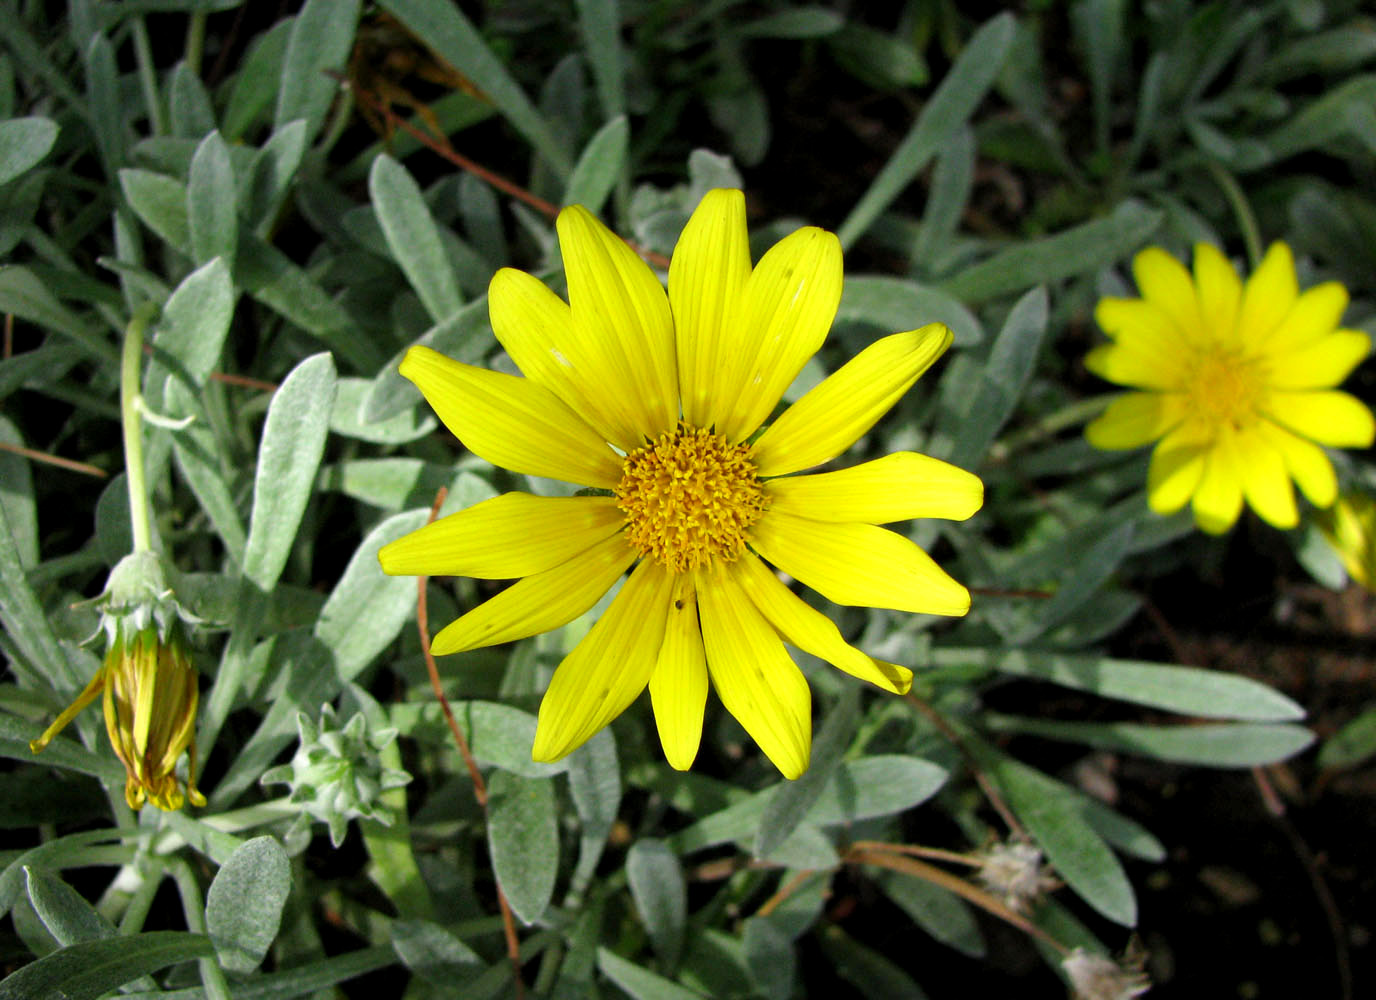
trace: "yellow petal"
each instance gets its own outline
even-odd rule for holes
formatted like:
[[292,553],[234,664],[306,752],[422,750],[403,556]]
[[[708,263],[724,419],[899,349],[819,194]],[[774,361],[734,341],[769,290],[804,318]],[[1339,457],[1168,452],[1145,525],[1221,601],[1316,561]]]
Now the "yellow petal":
[[616,404],[633,391],[633,383],[618,381],[618,361],[596,353],[599,342],[576,336],[570,307],[534,276],[511,268],[503,268],[494,275],[489,288],[489,310],[494,334],[519,368],[529,379],[549,390],[600,434],[627,451],[639,445],[639,436],[629,436],[625,428],[635,420]]
[[723,362],[739,339],[740,301],[751,270],[744,197],[740,190],[716,189],[708,192],[694,211],[675,246],[668,277],[668,294],[674,321],[681,403],[685,420],[695,427],[711,426],[711,401],[722,397]]
[[756,607],[788,643],[828,662],[844,672],[897,694],[906,694],[911,685],[913,673],[905,667],[873,659],[844,641],[834,623],[796,595],[767,567],[747,551],[732,567],[732,573]]
[[1184,418],[1184,398],[1175,394],[1132,392],[1120,396],[1111,403],[1103,414],[1090,423],[1085,430],[1086,438],[1092,446],[1104,450],[1119,450],[1136,448],[1163,437],[1176,427]]
[[1371,410],[1362,402],[1350,394],[1334,390],[1274,392],[1268,396],[1267,414],[1273,421],[1320,444],[1336,447],[1371,447],[1376,427]]
[[1095,321],[1107,336],[1116,342],[1137,344],[1144,350],[1154,353],[1179,351],[1190,342],[1168,313],[1156,304],[1137,298],[1131,299],[1107,297],[1099,300],[1095,308]]
[[378,552],[383,571],[391,575],[462,576],[486,579],[512,579],[539,573],[559,565],[619,531],[625,518],[612,497],[543,497],[515,492],[495,497],[434,522],[388,544]]
[[587,349],[588,356],[607,366],[608,385],[617,387],[623,396],[606,404],[616,405],[623,423],[613,440],[626,451],[677,426],[679,410],[673,323],[667,296],[654,272],[619,238],[580,205],[562,209],[556,223],[567,280],[576,340]]
[[603,615],[555,671],[540,706],[532,757],[536,761],[555,761],[573,751],[619,715],[644,690],[652,675],[664,637],[666,617],[673,580],[658,562],[645,560],[636,568]]
[[1194,285],[1189,273],[1177,259],[1159,247],[1149,247],[1136,255],[1133,264],[1134,276],[1142,298],[1159,308],[1170,320],[1175,329],[1187,339],[1195,340],[1206,332],[1200,313]]
[[1198,487],[1204,472],[1208,443],[1189,423],[1182,425],[1164,437],[1153,451],[1148,471],[1147,494],[1149,507],[1157,513],[1165,515],[1172,514],[1183,508]]
[[771,509],[817,520],[879,524],[919,517],[965,520],[982,506],[984,485],[978,477],[949,463],[912,452],[898,452],[845,470],[773,479],[764,484],[765,493],[771,498]]
[[720,396],[711,401],[708,421],[733,443],[744,440],[764,422],[807,360],[820,348],[834,319],[841,296],[843,277],[841,248],[836,235],[814,227],[805,227],[784,238],[767,252],[750,275],[743,292],[740,314],[732,318],[740,329],[720,360],[723,366],[717,383]]
[[877,422],[948,347],[953,339],[949,328],[935,322],[915,331],[894,334],[876,341],[788,408],[756,441],[751,454],[761,477],[784,475],[821,464],[840,454]]
[[708,668],[720,700],[786,778],[795,779],[806,770],[810,757],[811,725],[811,696],[806,680],[788,655],[779,638],[732,577],[729,567],[699,574],[699,609]]
[[1084,363],[1087,370],[1115,384],[1146,390],[1174,390],[1182,387],[1184,371],[1182,360],[1185,353],[1174,347],[1167,348],[1127,339],[1094,347],[1085,357]]
[[958,616],[967,613],[971,601],[968,590],[953,579],[913,542],[895,532],[872,525],[825,523],[769,510],[752,529],[752,547],[777,567],[838,604],[889,608],[902,611]]
[[1266,340],[1264,346],[1268,354],[1281,355],[1304,347],[1329,335],[1338,328],[1349,301],[1347,290],[1338,282],[1328,282],[1307,290],[1298,297],[1280,324]]
[[1203,474],[1192,498],[1192,506],[1195,522],[1204,531],[1211,534],[1222,534],[1232,527],[1241,513],[1243,502],[1243,473],[1232,430],[1224,427],[1214,447],[1207,452]]
[[1298,511],[1291,479],[1281,453],[1265,437],[1253,428],[1237,434],[1235,440],[1236,455],[1242,476],[1242,487],[1245,500],[1260,517],[1274,527],[1285,530],[1295,527],[1298,523]]
[[1319,389],[1337,386],[1369,355],[1371,344],[1370,337],[1362,331],[1340,329],[1289,352],[1269,354],[1270,369],[1269,386],[1279,389]]
[[699,749],[709,680],[692,574],[682,573],[675,576],[673,596],[668,608],[664,638],[649,684],[656,725],[666,759],[677,770],[689,770]]
[[1261,264],[1245,284],[1237,325],[1238,337],[1245,345],[1260,345],[1281,326],[1295,304],[1298,296],[1298,284],[1292,255],[1288,245],[1276,241],[1268,250]]
[[442,655],[507,642],[548,631],[568,623],[592,607],[632,563],[637,555],[617,533],[556,567],[520,580],[442,629],[432,641],[432,653]]
[[517,472],[612,489],[621,479],[621,463],[602,437],[546,389],[529,380],[463,364],[421,345],[410,348],[399,368],[402,375],[415,383],[442,421],[470,451],[494,464]]
[[1337,478],[1331,462],[1321,447],[1268,421],[1263,421],[1255,429],[1281,456],[1288,472],[1311,503],[1320,508],[1326,508],[1333,504],[1338,494]]
[[1212,244],[1200,243],[1194,247],[1194,275],[1199,311],[1205,328],[1215,332],[1219,339],[1233,341],[1242,293],[1242,285],[1231,262]]

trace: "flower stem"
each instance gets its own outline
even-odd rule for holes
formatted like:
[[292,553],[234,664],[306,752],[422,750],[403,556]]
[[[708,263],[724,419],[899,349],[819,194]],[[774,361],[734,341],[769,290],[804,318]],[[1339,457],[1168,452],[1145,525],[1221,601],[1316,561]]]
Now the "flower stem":
[[1250,265],[1253,270],[1259,265],[1263,255],[1263,250],[1259,227],[1254,213],[1244,193],[1234,177],[1220,165],[1213,160],[1205,159],[1204,165],[1220,188],[1231,206],[1236,217],[1247,252]]
[[203,9],[191,13],[188,25],[185,46],[184,61],[189,71],[195,75],[200,75],[203,56],[207,14]]
[[144,331],[157,309],[153,303],[145,303],[136,310],[126,330],[121,365],[121,416],[133,546],[135,552],[151,551],[151,521],[146,482],[146,474],[142,444],[142,431],[140,382]]
[[143,94],[149,118],[150,131],[156,136],[166,135],[168,131],[167,121],[158,87],[154,62],[147,27],[142,17],[137,17],[132,20],[131,27],[138,68],[138,77]]

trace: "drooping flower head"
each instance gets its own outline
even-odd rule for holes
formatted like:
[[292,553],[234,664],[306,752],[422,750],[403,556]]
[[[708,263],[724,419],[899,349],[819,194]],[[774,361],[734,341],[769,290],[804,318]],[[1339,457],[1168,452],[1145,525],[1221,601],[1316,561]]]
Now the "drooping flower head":
[[1236,522],[1245,500],[1266,522],[1286,530],[1299,522],[1292,480],[1316,507],[1329,507],[1338,495],[1333,465],[1322,447],[1369,447],[1376,429],[1370,409],[1355,397],[1335,389],[1370,351],[1370,338],[1363,332],[1339,327],[1349,298],[1342,285],[1330,281],[1300,293],[1291,250],[1280,242],[1273,244],[1255,273],[1243,285],[1229,261],[1211,244],[1195,247],[1193,278],[1177,260],[1158,247],[1138,253],[1132,266],[1141,298],[1100,300],[1095,319],[1111,340],[1088,354],[1085,366],[1107,380],[1137,390],[1118,397],[1085,431],[1090,444],[1103,449],[1131,449],[1156,441],[1148,474],[1147,497],[1152,510],[1168,515],[1191,503],[1196,524],[1208,533],[1223,533]]
[[460,364],[422,346],[411,349],[400,367],[467,448],[500,467],[591,487],[602,495],[544,497],[510,492],[438,521],[381,549],[382,568],[390,574],[456,575],[519,581],[437,633],[432,650],[438,655],[506,642],[560,627],[592,607],[629,568],[630,574],[602,617],[557,668],[540,707],[533,757],[555,761],[615,719],[648,685],[661,742],[671,766],[686,770],[698,751],[709,679],[724,704],[786,777],[803,773],[810,754],[811,704],[808,683],[785,649],[785,642],[887,690],[903,693],[912,681],[909,669],[873,659],[845,642],[833,623],[792,592],[766,561],[836,603],[945,615],[966,613],[970,594],[909,539],[877,525],[917,517],[968,518],[982,503],[982,483],[968,472],[916,453],[900,453],[839,471],[796,476],[841,454],[878,420],[949,345],[952,334],[940,323],[880,339],[765,425],[788,386],[825,339],[842,294],[841,250],[835,235],[810,226],[792,233],[751,266],[742,192],[715,189],[697,206],[674,251],[666,292],[653,270],[580,205],[562,210],[556,223],[570,293],[567,304],[534,277],[508,268],[496,273],[488,293],[493,331],[525,378]]
[[[101,668],[74,701],[29,748],[38,754],[87,705],[102,693],[106,727],[113,749],[127,770],[125,798],[131,809],[139,810],[146,800],[164,811],[180,809],[187,800],[200,807],[206,803],[195,783],[196,757],[194,730],[198,701],[197,679],[182,623],[195,620],[184,612],[167,586],[157,555],[144,550],[124,558],[113,570],[103,598],[101,626],[108,648]],[[176,774],[177,760],[189,750],[188,776],[184,783]]]

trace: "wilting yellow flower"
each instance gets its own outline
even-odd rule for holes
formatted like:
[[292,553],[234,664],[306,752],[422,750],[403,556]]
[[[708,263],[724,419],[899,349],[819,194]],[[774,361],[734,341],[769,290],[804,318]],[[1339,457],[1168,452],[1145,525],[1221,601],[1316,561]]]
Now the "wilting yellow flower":
[[751,268],[742,193],[718,189],[705,196],[682,233],[669,270],[668,295],[646,263],[580,205],[563,210],[556,221],[571,301],[567,305],[533,276],[507,268],[496,273],[488,293],[494,333],[526,378],[463,365],[424,347],[412,348],[400,368],[471,452],[514,471],[591,486],[601,494],[554,498],[511,492],[452,515],[382,548],[386,573],[522,579],[438,632],[432,647],[440,655],[510,641],[559,627],[586,611],[635,565],[606,612],[556,670],[540,708],[533,758],[548,761],[567,755],[616,717],[648,686],[661,741],[671,766],[687,769],[698,751],[709,678],[724,704],[786,777],[803,773],[810,754],[811,704],[807,682],[784,648],[785,641],[887,691],[906,692],[912,672],[871,658],[845,642],[832,622],[793,593],[761,558],[837,603],[946,615],[964,615],[970,595],[908,538],[876,525],[917,517],[968,518],[982,503],[982,483],[968,472],[916,453],[898,453],[845,470],[797,476],[841,454],[879,419],[950,344],[952,334],[940,323],[880,339],[796,402],[756,436],[805,362],[822,345],[836,312],[843,282],[837,237],[811,226],[787,236]]
[[1223,533],[1235,523],[1245,500],[1266,522],[1285,530],[1299,523],[1292,479],[1316,507],[1331,506],[1338,492],[1333,466],[1321,447],[1370,447],[1376,427],[1371,411],[1352,395],[1334,389],[1370,351],[1370,339],[1364,332],[1338,327],[1349,298],[1342,285],[1330,281],[1300,293],[1290,248],[1274,243],[1257,270],[1243,286],[1229,261],[1213,245],[1196,245],[1193,276],[1163,249],[1149,248],[1136,255],[1133,267],[1141,299],[1106,298],[1097,305],[1096,320],[1113,341],[1091,351],[1085,366],[1107,380],[1138,390],[1119,397],[1085,430],[1090,444],[1103,449],[1130,449],[1156,441],[1148,475],[1147,496],[1152,510],[1169,515],[1191,501],[1196,524],[1209,533]]
[[[161,586],[162,572],[155,555],[141,551],[122,561],[112,574],[102,625],[109,643],[103,665],[75,700],[29,748],[38,754],[84,708],[102,693],[106,727],[113,749],[127,770],[125,800],[136,811],[147,801],[164,810],[179,810],[188,799],[198,807],[206,804],[195,784],[196,757],[194,730],[198,700],[197,680],[178,616],[182,613],[168,590]],[[189,768],[185,788],[174,772],[178,758],[189,749]]]
[[1338,555],[1351,578],[1369,590],[1376,590],[1376,500],[1363,492],[1342,495],[1333,506],[1319,517],[1317,523],[1322,534]]

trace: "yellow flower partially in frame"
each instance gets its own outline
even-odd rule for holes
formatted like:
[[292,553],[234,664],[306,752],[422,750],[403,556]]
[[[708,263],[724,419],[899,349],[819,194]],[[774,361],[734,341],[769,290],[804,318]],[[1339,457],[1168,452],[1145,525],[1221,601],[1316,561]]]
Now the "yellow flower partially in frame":
[[601,495],[550,498],[510,492],[435,522],[381,549],[385,572],[519,580],[437,633],[432,645],[438,655],[507,642],[560,627],[590,609],[629,568],[630,574],[604,614],[558,667],[540,706],[533,758],[554,761],[574,750],[622,712],[648,686],[665,756],[674,768],[688,769],[698,752],[709,680],[726,707],[785,776],[795,778],[808,767],[811,733],[811,691],[784,642],[888,691],[906,693],[912,672],[874,659],[846,643],[833,623],[792,592],[764,560],[837,603],[943,615],[965,615],[970,594],[908,538],[878,525],[918,517],[966,519],[982,505],[982,482],[961,469],[919,454],[899,453],[836,472],[795,475],[839,456],[880,418],[951,343],[951,332],[939,323],[879,339],[761,429],[804,364],[823,345],[843,289],[841,251],[835,235],[810,226],[785,237],[751,268],[742,192],[715,189],[702,200],[681,234],[669,271],[668,289],[631,249],[580,205],[562,210],[556,223],[571,300],[566,304],[536,278],[509,268],[496,273],[489,289],[491,325],[524,379],[465,365],[422,347],[412,348],[400,367],[466,447],[497,466],[595,488]]
[[1196,245],[1193,275],[1160,247],[1141,251],[1132,265],[1141,298],[1105,298],[1096,306],[1096,321],[1112,341],[1089,352],[1085,366],[1105,379],[1135,390],[1119,397],[1085,429],[1090,444],[1102,449],[1133,449],[1156,441],[1148,473],[1147,498],[1152,510],[1168,515],[1191,503],[1196,524],[1208,533],[1221,534],[1235,523],[1245,502],[1272,526],[1289,530],[1299,522],[1292,480],[1315,506],[1326,509],[1337,498],[1337,479],[1323,447],[1370,447],[1376,427],[1370,408],[1350,394],[1335,389],[1371,351],[1368,334],[1339,326],[1349,298],[1342,285],[1329,281],[1301,293],[1290,248],[1277,241],[1244,285],[1223,253],[1209,244]]

